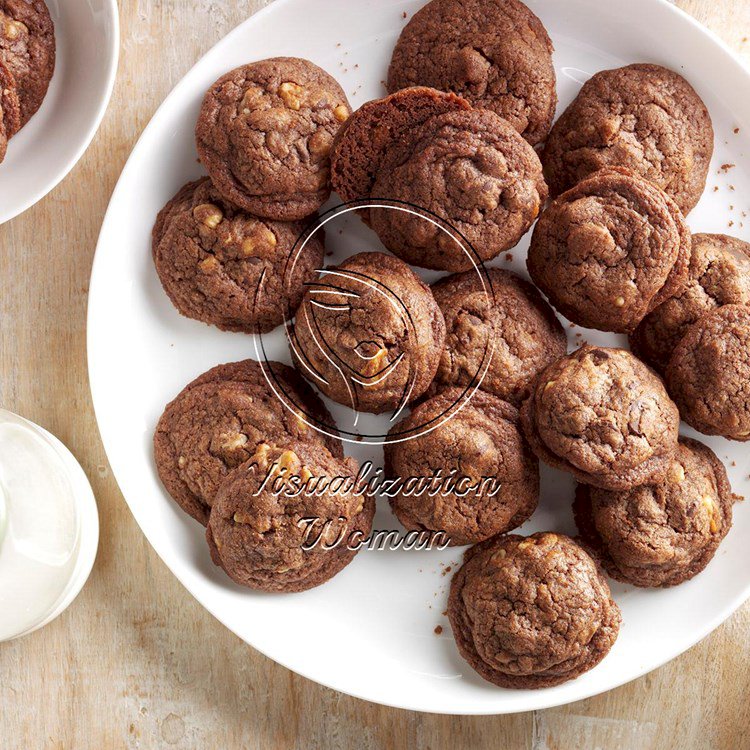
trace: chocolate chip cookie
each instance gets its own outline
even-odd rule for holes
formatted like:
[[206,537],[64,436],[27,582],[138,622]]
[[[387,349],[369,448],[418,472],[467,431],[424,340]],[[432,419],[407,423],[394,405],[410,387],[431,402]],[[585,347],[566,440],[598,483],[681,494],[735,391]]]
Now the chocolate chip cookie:
[[297,241],[305,234],[305,222],[280,222],[259,219],[225,201],[207,177],[183,188],[162,211],[154,227],[152,249],[155,265],[164,290],[181,314],[216,326],[223,330],[253,332],[268,332],[292,316],[301,301],[305,283],[313,279],[323,263],[324,249],[321,231],[315,232],[303,246]]
[[682,418],[695,429],[710,435],[721,435],[729,439],[741,441],[750,441],[750,307],[743,305],[726,305],[704,315],[690,327],[674,350],[666,371],[666,379],[670,394],[679,407]]
[[[251,359],[215,367],[188,384],[166,408],[159,421],[154,436],[154,452],[157,471],[167,491],[188,514],[205,525],[216,493],[229,471],[246,461],[261,443],[276,442],[282,445],[292,440],[324,446],[335,458],[344,456],[340,440],[317,431],[308,422],[324,426],[333,424],[330,415],[317,397],[294,369],[277,362],[268,363],[276,377],[276,389],[284,398],[274,392],[267,381],[260,364]],[[301,408],[307,416],[303,419]]]
[[649,314],[644,319],[630,336],[630,344],[633,351],[660,372],[664,371],[674,349],[691,325],[699,320],[704,313],[726,304],[750,304],[750,244],[733,237],[719,234],[698,234],[693,236],[688,284],[683,292],[665,301]]
[[206,93],[196,127],[196,140],[199,156],[217,188],[226,199],[258,217],[286,221],[300,220],[314,212],[326,201],[330,193],[329,170],[329,155],[334,136],[351,111],[343,90],[329,74],[308,60],[280,57],[257,62],[234,69],[217,80]]
[[501,687],[527,689],[551,687],[573,679],[597,665],[609,652],[618,635],[621,618],[619,609],[613,600],[607,582],[594,560],[568,536],[550,533],[538,533],[527,537],[508,535],[497,537],[467,550],[463,564],[452,580],[449,598],[448,615],[459,653],[481,677]]
[[434,393],[450,386],[470,386],[478,382],[482,389],[516,405],[528,396],[530,384],[539,371],[567,353],[567,341],[565,332],[551,309],[533,286],[520,277],[507,271],[493,268],[482,272],[470,271],[445,277],[432,285],[433,294],[446,322],[446,341],[438,369],[429,392]]
[[0,163],[4,159],[7,149],[7,143],[20,128],[20,104],[15,79],[7,66],[0,61]]
[[[454,545],[472,544],[517,527],[530,517],[537,505],[539,493],[539,473],[537,460],[521,434],[517,408],[488,393],[476,391],[468,404],[462,402],[463,389],[447,389],[416,407],[409,416],[397,423],[389,433],[389,440],[384,447],[386,476],[401,478],[435,478],[428,491],[416,492],[404,483],[404,491],[390,500],[394,513],[408,530],[445,532]],[[445,422],[436,427],[437,422],[446,418]]]
[[671,296],[681,293],[687,284],[691,242],[690,233],[677,206],[664,192],[649,182],[624,169],[604,169],[590,176],[552,202],[542,214],[534,230],[526,264],[532,279],[561,313],[576,323],[590,328],[625,333],[632,331],[646,315]]
[[455,272],[472,269],[476,262],[489,260],[515,245],[532,224],[548,194],[537,153],[499,116],[488,110],[469,110],[448,113],[430,118],[389,151],[378,172],[372,190],[374,199],[392,199],[427,211],[426,215],[444,220],[453,229],[447,233],[420,213],[381,208],[370,210],[371,225],[385,246],[403,260],[422,267]]
[[556,82],[552,59],[553,45],[541,21],[519,0],[433,0],[415,14],[403,30],[395,47],[389,69],[387,87],[392,92],[409,86],[424,85],[460,94],[476,106],[493,111],[505,119],[533,146],[543,141],[550,129],[556,106]]
[[713,147],[713,129],[709,114],[703,102],[688,82],[674,71],[653,64],[636,64],[598,73],[586,82],[576,98],[554,125],[547,141],[542,159],[552,195],[557,196],[597,170],[611,166],[626,167],[665,190],[686,215],[696,204],[704,189]]
[[302,374],[330,398],[355,410],[378,413],[399,409],[406,403],[415,400],[426,391],[436,371],[445,341],[445,321],[429,289],[403,261],[382,252],[354,254],[339,266],[324,270],[318,282],[309,287],[298,310],[290,341],[293,356]]
[[677,447],[679,424],[679,410],[669,397],[661,380],[653,371],[626,350],[585,346],[546,368],[535,381],[531,395],[522,405],[521,416],[524,433],[537,456],[548,464],[572,473],[581,482],[605,489],[624,489],[661,479],[668,470]]
[[[384,98],[365,103],[341,126],[334,140],[331,152],[331,181],[334,189],[344,202],[370,198],[377,173],[386,154],[398,143],[429,118],[449,112],[467,110],[472,107],[466,100],[454,94],[439,91],[426,87],[413,87],[396,92]],[[369,209],[362,209],[362,217],[367,218]]]
[[659,482],[646,484],[625,491],[610,491],[579,485],[574,506],[575,519],[583,540],[595,551],[607,573],[617,580],[643,587],[674,586],[693,577],[702,571],[710,561],[731,526],[733,497],[724,466],[708,447],[694,440],[682,438],[669,471]]
[[14,77],[20,103],[20,127],[24,125],[39,108],[45,96],[55,68],[56,46],[53,24],[48,9],[43,0],[0,0],[0,61],[5,64]]
[[270,592],[295,592],[310,589],[327,581],[349,564],[357,552],[348,544],[350,535],[357,534],[361,540],[370,535],[374,509],[374,498],[357,492],[353,479],[358,465],[351,459],[341,460],[333,457],[321,446],[307,443],[285,442],[283,446],[261,442],[247,461],[229,473],[219,489],[210,512],[206,534],[213,560],[239,585]]

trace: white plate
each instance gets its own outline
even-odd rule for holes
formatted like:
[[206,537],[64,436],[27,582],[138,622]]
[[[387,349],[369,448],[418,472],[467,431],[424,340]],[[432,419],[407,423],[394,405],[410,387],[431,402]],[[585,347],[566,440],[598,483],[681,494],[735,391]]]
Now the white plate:
[[117,68],[119,45],[119,20],[116,0],[45,0],[54,23],[57,50],[55,71],[46,96],[40,108],[21,131],[9,141],[6,157],[0,165],[0,224],[13,218],[39,201],[59,183],[80,159],[98,129],[111,95]]
[[[329,584],[301,594],[280,596],[258,594],[236,586],[210,562],[202,530],[169,499],[158,481],[151,453],[152,431],[165,404],[194,376],[217,363],[256,355],[251,336],[224,333],[178,316],[162,291],[150,260],[150,227],[157,211],[185,181],[198,175],[192,131],[204,90],[221,74],[242,63],[270,56],[295,55],[312,59],[340,80],[355,107],[384,93],[381,85],[395,39],[405,21],[422,3],[418,0],[278,0],[222,39],[185,77],[161,106],[133,151],[115,191],[101,233],[91,281],[88,325],[90,381],[101,433],[112,467],[132,512],[154,548],[191,593],[224,624],[257,649],[300,674],[347,693],[384,704],[431,712],[485,714],[522,711],[570,702],[613,688],[675,657],[714,629],[750,595],[747,549],[750,544],[750,507],[736,506],[735,525],[709,568],[694,580],[672,590],[640,590],[616,584],[612,587],[625,619],[620,636],[608,657],[592,671],[562,686],[538,691],[508,691],[484,682],[458,657],[443,610],[450,578],[442,570],[460,560],[460,551],[419,553],[366,551]],[[544,21],[555,43],[561,108],[567,105],[589,73],[639,60],[662,63],[684,73],[708,104],[716,128],[716,149],[705,197],[689,219],[694,231],[733,232],[750,240],[750,225],[739,227],[750,189],[750,178],[741,166],[717,175],[721,164],[742,162],[750,144],[750,98],[737,95],[750,87],[749,74],[714,37],[683,13],[661,0],[631,0],[627,3],[603,3],[599,0],[531,0],[530,6]],[[541,506],[522,532],[545,529],[572,531],[570,479],[558,473],[545,470]],[[722,458],[737,462],[729,470],[736,492],[749,492],[747,446],[715,439],[707,441]],[[331,230],[328,236],[337,255],[378,245],[369,231],[354,219],[348,225],[358,240]],[[514,262],[500,264],[523,272],[527,238],[513,252]],[[376,517],[376,528],[399,528],[383,503]],[[622,337],[584,332],[589,341],[622,343]],[[362,458],[363,447],[348,445],[349,453]]]

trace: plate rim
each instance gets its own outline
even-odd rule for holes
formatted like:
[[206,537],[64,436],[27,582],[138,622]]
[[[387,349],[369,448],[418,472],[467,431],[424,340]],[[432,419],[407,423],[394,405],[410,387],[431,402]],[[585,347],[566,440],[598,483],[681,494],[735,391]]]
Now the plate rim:
[[[363,691],[341,686],[335,679],[325,679],[309,673],[306,669],[290,665],[286,659],[269,655],[265,650],[250,642],[191,590],[181,574],[175,571],[165,559],[151,535],[141,525],[120,484],[117,473],[112,465],[103,435],[95,383],[94,345],[92,329],[93,308],[92,293],[98,265],[101,261],[105,230],[114,212],[113,208],[126,176],[134,166],[134,158],[152,124],[183,88],[193,72],[212,53],[250,25],[254,25],[280,8],[297,0],[274,0],[242,21],[203,53],[174,86],[154,112],[133,146],[110,198],[101,226],[91,270],[86,322],[87,368],[91,397],[101,441],[120,493],[138,526],[159,558],[191,596],[220,623],[247,645],[283,667],[317,684],[364,701],[397,709],[448,716],[478,716],[509,715],[557,707],[607,693],[644,676],[684,654],[720,626],[750,599],[750,577],[741,593],[735,596],[687,640],[685,647],[633,675],[629,675],[603,689],[587,689],[574,698],[560,697],[557,692],[529,691],[534,696],[539,696],[536,700],[530,699],[528,704],[508,708],[446,711],[411,702],[390,702],[385,698],[374,698]],[[706,37],[750,83],[750,64],[745,62],[714,32],[670,0],[638,0],[644,5],[659,6],[690,26],[694,32]],[[550,694],[547,701],[541,696]]]

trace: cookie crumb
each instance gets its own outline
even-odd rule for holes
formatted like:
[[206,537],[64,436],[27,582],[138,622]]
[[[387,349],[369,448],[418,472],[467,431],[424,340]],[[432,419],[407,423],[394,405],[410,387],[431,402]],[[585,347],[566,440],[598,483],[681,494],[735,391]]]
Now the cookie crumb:
[[722,172],[726,172],[732,169],[736,166],[734,163],[726,163],[721,165],[720,171]]
[[402,18],[405,19],[409,16],[405,10],[402,14]]
[[739,127],[735,127],[733,131],[734,134],[738,134],[740,132],[740,128]]
[[443,629],[441,625],[437,625],[434,629],[434,633],[437,635],[441,635],[443,631]]

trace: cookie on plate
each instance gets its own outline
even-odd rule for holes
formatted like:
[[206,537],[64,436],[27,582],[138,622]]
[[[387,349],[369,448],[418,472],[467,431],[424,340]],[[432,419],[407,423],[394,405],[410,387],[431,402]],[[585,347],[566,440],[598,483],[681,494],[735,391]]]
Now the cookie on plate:
[[516,405],[528,396],[530,384],[539,371],[564,355],[567,350],[566,334],[553,312],[533,285],[509,271],[492,268],[482,272],[469,271],[442,278],[432,285],[432,291],[446,321],[446,341],[439,367],[428,393],[435,393],[449,386],[470,386],[478,382],[482,389]]
[[[205,525],[216,493],[227,474],[254,454],[259,443],[275,442],[283,445],[292,440],[324,446],[334,457],[343,458],[341,440],[318,431],[307,422],[325,427],[332,424],[330,415],[317,397],[293,368],[276,362],[267,363],[275,377],[276,393],[271,387],[260,364],[252,359],[215,367],[189,383],[165,409],[158,423],[154,437],[154,453],[157,471],[167,491],[188,514]],[[306,418],[298,412],[304,408]]]
[[681,293],[687,284],[691,242],[691,235],[677,206],[665,193],[651,183],[624,169],[600,170],[554,200],[540,217],[534,230],[527,260],[527,266],[532,279],[547,296],[555,308],[571,320],[585,327],[624,333],[631,332],[647,314],[671,296]]
[[606,580],[593,559],[568,536],[550,533],[539,533],[526,537],[512,534],[497,537],[467,550],[462,566],[453,577],[449,594],[448,615],[459,653],[484,680],[506,688],[529,689],[551,687],[574,679],[595,666],[608,654],[618,635],[621,617]]
[[704,315],[690,327],[674,350],[665,375],[670,394],[679,407],[682,418],[698,431],[711,435],[720,435],[733,440],[750,441],[750,307],[743,305],[726,305]]
[[576,523],[585,543],[592,548],[608,574],[620,581],[643,587],[674,586],[693,577],[702,571],[710,561],[731,526],[733,497],[724,466],[712,451],[700,442],[682,437],[668,473],[659,482],[645,484],[625,491],[608,491],[582,485],[578,486],[574,508]]
[[750,244],[736,238],[720,234],[697,234],[693,236],[688,285],[683,292],[665,301],[645,317],[629,337],[631,348],[640,357],[660,372],[664,371],[674,349],[691,325],[699,320],[704,313],[726,304],[750,304]]
[[531,395],[521,407],[521,420],[526,437],[537,456],[551,466],[570,472],[581,482],[605,489],[624,489],[661,479],[669,470],[678,443],[679,413],[658,376],[627,350],[585,346],[543,369],[534,384]]
[[0,0],[0,61],[5,64],[14,77],[20,103],[20,124],[22,128],[39,108],[46,94],[55,68],[56,46],[53,23],[46,5],[42,0]]
[[704,189],[713,147],[713,130],[710,116],[703,102],[687,81],[674,71],[653,64],[635,64],[597,73],[585,83],[576,98],[554,125],[547,141],[542,160],[552,196],[557,196],[594,172],[606,167],[617,166],[626,167],[665,190],[685,215],[696,205]]
[[[449,112],[467,110],[471,108],[470,104],[459,96],[426,87],[414,87],[398,91],[384,98],[367,102],[354,112],[338,131],[331,150],[331,180],[333,188],[344,202],[370,198],[377,173],[387,153],[403,138],[408,137],[411,131],[432,117]],[[362,209],[361,215],[366,219],[369,214],[369,209]]]
[[539,494],[539,463],[520,432],[518,412],[514,406],[488,393],[476,391],[468,403],[462,403],[463,389],[449,389],[422,403],[391,429],[384,451],[386,476],[404,479],[435,477],[432,491],[415,492],[407,483],[397,496],[389,498],[394,513],[408,530],[445,532],[453,545],[471,544],[518,527],[531,516],[537,505]]
[[335,134],[351,112],[346,96],[338,83],[326,72],[308,60],[281,57],[264,60],[239,67],[219,78],[206,92],[196,127],[196,143],[200,158],[217,188],[226,199],[258,217],[287,221],[300,220],[315,212],[330,196],[330,150]]
[[[429,118],[391,149],[379,168],[372,190],[373,199],[391,199],[413,207],[413,212],[381,208],[369,210],[371,225],[385,246],[404,261],[423,267],[454,272],[472,269],[477,261],[487,261],[515,245],[531,226],[548,195],[537,153],[505,120],[489,110],[468,110],[448,113]],[[452,230],[447,233],[435,225],[434,217],[444,220]]]
[[21,118],[20,104],[15,79],[7,66],[0,61],[0,162],[4,159],[7,149],[7,143],[20,128]]
[[305,222],[282,222],[259,219],[223,199],[208,177],[182,188],[162,211],[154,227],[152,249],[156,269],[165,292],[181,314],[230,331],[268,332],[292,316],[301,301],[305,283],[313,279],[322,265],[325,250],[320,229],[303,246],[297,241],[305,234]]
[[434,376],[445,342],[445,325],[443,317],[429,289],[404,262],[384,253],[370,252],[351,256],[340,265],[323,271],[318,281],[308,287],[297,313],[290,340],[293,357],[301,373],[331,399],[359,411],[378,413],[399,409],[425,392]]
[[393,53],[389,68],[387,86],[391,92],[411,86],[423,85],[460,94],[476,106],[493,111],[505,119],[533,146],[543,141],[551,127],[556,105],[556,81],[552,59],[553,45],[541,21],[522,3],[517,0],[432,0],[415,14],[402,31]]
[[[221,485],[211,509],[206,532],[212,558],[237,584],[269,592],[296,592],[310,589],[327,581],[349,564],[356,554],[349,541],[353,533],[363,540],[370,534],[375,505],[373,497],[357,491],[354,479],[358,465],[351,459],[333,458],[323,446],[306,443],[286,442],[282,445],[260,443],[248,460],[230,472]],[[335,491],[331,488],[335,481],[339,486]]]

